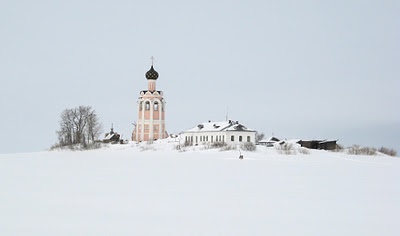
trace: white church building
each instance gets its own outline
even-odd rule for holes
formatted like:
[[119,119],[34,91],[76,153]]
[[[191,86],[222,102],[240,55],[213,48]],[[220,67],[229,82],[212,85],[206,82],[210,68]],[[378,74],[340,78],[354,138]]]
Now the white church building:
[[243,125],[237,121],[227,120],[229,121],[215,122],[209,121],[205,123],[200,124],[192,128],[181,133],[181,141],[188,145],[197,145],[218,142],[227,143],[225,144],[234,145],[249,142],[255,144],[256,136],[256,131],[247,128]]

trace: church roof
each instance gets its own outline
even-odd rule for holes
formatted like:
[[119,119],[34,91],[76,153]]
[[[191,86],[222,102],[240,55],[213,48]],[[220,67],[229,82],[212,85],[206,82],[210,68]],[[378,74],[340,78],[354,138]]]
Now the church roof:
[[248,129],[237,121],[233,121],[229,120],[230,121],[214,122],[210,121],[208,122],[202,123],[184,132],[208,132],[227,131],[249,131],[253,132],[255,130]]
[[159,76],[158,72],[154,70],[153,65],[152,65],[149,71],[147,71],[145,75],[148,80],[157,80],[158,76]]
[[159,94],[162,94],[162,91],[159,90],[157,91],[143,90],[139,93],[143,93],[146,94],[148,92],[152,94],[156,92]]

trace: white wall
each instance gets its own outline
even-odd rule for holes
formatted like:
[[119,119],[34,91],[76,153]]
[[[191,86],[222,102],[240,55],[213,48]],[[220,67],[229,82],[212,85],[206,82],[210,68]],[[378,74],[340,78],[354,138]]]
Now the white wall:
[[[181,142],[182,144],[186,142],[190,143],[193,145],[199,145],[205,143],[223,142],[231,145],[234,144],[239,144],[243,143],[248,142],[248,136],[251,143],[255,144],[255,140],[256,132],[254,131],[223,131],[219,132],[185,132],[181,134]],[[234,138],[233,142],[231,139],[232,135]],[[241,136],[241,141],[240,139]]]

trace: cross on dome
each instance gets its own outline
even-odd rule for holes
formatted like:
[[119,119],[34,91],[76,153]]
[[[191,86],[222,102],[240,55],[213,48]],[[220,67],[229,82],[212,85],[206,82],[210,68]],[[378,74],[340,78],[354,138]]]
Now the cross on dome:
[[157,71],[154,70],[153,65],[154,61],[154,57],[153,56],[150,58],[152,63],[151,66],[150,70],[146,72],[146,74],[145,75],[148,80],[157,80],[158,76],[159,76]]
[[152,55],[150,59],[151,59],[151,64],[153,67],[154,63],[154,59],[155,59]]

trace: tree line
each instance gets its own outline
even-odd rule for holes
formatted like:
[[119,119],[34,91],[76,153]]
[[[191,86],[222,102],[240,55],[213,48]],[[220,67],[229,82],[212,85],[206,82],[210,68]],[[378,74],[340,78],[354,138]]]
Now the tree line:
[[79,145],[84,148],[88,148],[88,144],[94,143],[99,137],[102,131],[102,125],[100,124],[98,116],[95,111],[91,106],[78,106],[80,107],[69,109],[65,109],[61,114],[59,125],[60,123],[60,128],[57,132],[59,142],[57,146],[61,147]]

